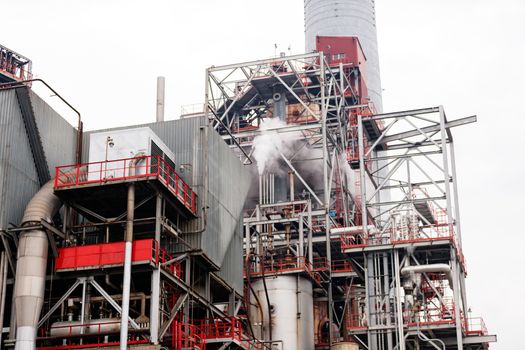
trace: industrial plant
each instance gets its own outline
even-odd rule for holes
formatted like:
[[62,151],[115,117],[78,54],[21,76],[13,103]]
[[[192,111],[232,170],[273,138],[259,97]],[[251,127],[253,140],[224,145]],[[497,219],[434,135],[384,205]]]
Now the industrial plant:
[[[367,350],[487,349],[497,338],[487,330],[482,318],[470,315],[465,282],[468,267],[462,248],[462,236],[473,234],[461,230],[453,130],[476,122],[476,116],[449,119],[442,105],[403,111],[384,111],[382,102],[374,0],[304,0],[306,54],[283,54],[247,62],[208,67],[201,109],[164,121],[164,78],[158,78],[156,122],[85,132],[81,114],[66,98],[71,92],[56,91],[45,79],[33,79],[31,59],[0,45],[0,348],[21,350],[102,349],[170,350],[196,349],[297,350],[332,349]],[[31,89],[38,84],[46,87],[79,117],[72,126]]]

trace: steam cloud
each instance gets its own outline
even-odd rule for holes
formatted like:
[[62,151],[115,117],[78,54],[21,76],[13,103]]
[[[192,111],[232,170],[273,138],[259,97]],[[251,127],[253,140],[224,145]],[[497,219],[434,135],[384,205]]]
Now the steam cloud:
[[299,132],[285,132],[279,133],[275,130],[288,125],[283,121],[276,118],[271,119],[265,119],[262,123],[260,129],[263,132],[253,140],[253,146],[254,150],[252,155],[256,161],[259,175],[261,175],[266,171],[276,173],[282,173],[284,170],[281,164],[281,158],[279,151],[283,153],[285,156],[292,152],[299,137]]

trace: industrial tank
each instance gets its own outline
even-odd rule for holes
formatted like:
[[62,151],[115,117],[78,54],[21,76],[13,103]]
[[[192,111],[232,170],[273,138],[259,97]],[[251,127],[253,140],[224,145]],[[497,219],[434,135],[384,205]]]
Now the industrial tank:
[[331,349],[334,350],[359,350],[359,346],[355,343],[351,342],[342,342],[340,343],[336,343],[331,346]]
[[[289,275],[266,279],[266,285],[271,306],[272,336],[273,341],[282,340],[282,349],[285,350],[314,350],[313,309],[312,282],[305,278],[298,276]],[[262,323],[263,327],[264,339],[269,340],[268,312],[268,308],[264,285],[261,279],[252,282],[253,288],[261,304],[264,322],[261,322],[260,315],[260,311],[253,307],[251,312],[254,331],[260,333]],[[252,294],[251,305],[258,305]]]
[[357,36],[360,42],[367,60],[366,82],[371,100],[373,101],[378,111],[382,112],[382,104],[380,75],[374,0],[304,0],[305,18],[305,41],[307,53],[316,50],[316,36]]

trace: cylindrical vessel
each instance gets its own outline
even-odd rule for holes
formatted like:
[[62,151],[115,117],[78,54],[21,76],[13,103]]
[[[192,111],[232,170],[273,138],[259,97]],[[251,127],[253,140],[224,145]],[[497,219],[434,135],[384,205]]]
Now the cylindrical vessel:
[[305,33],[306,49],[308,53],[316,49],[316,36],[357,36],[360,42],[367,60],[367,79],[366,83],[368,88],[369,96],[374,103],[378,112],[382,112],[382,104],[380,75],[378,51],[374,0],[304,0],[305,16]]
[[81,321],[72,321],[56,322],[51,325],[50,330],[50,336],[62,336],[86,334],[93,334],[116,333],[120,331],[120,318],[104,318],[102,319],[95,319],[89,320],[82,324]]
[[[271,307],[272,337],[272,341],[282,341],[283,346],[282,350],[314,350],[313,309],[312,283],[305,278],[299,276],[289,275],[287,276],[281,276],[266,279],[267,289]],[[268,311],[264,286],[262,280],[253,281],[253,286],[254,290],[257,295],[263,309],[264,321],[261,322],[260,315],[260,310],[253,309],[251,313],[254,322],[253,327],[260,335],[261,324],[263,325],[263,335],[265,340],[269,340]],[[256,306],[256,301],[252,300],[251,304]]]
[[340,343],[336,343],[331,346],[331,349],[334,350],[359,350],[359,346],[355,343],[351,342],[342,342]]

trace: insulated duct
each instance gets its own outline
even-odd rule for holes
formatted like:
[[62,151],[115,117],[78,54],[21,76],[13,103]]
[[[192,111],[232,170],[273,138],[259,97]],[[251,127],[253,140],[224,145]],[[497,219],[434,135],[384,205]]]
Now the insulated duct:
[[[16,276],[14,291],[17,330],[15,350],[33,350],[36,346],[36,338],[37,326],[43,304],[48,251],[48,241],[47,234],[42,230],[32,230],[23,232],[20,236],[18,246]],[[22,221],[22,226],[39,225],[42,219],[50,222],[61,206],[60,199],[53,194],[53,181],[48,181],[35,195],[27,205]]]
[[423,273],[445,273],[449,282],[450,287],[453,288],[453,280],[450,266],[446,264],[432,264],[428,265],[408,266],[402,268],[400,272],[402,276],[405,276],[414,273],[420,274]]

